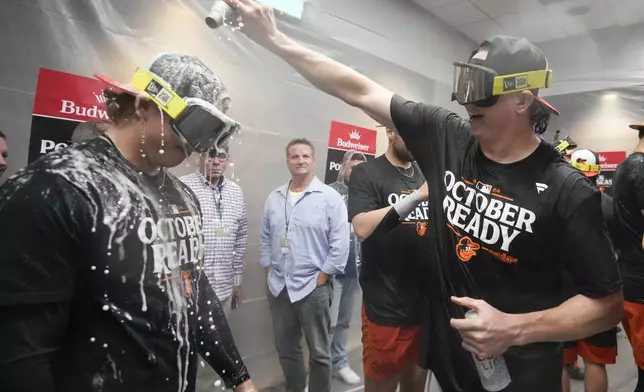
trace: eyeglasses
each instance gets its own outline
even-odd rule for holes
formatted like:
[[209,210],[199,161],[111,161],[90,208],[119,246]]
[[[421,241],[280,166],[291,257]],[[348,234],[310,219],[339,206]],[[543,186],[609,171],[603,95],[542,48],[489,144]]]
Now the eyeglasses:
[[214,159],[227,160],[229,156],[229,154],[223,151],[217,151],[215,148],[208,153],[208,158],[210,159]]

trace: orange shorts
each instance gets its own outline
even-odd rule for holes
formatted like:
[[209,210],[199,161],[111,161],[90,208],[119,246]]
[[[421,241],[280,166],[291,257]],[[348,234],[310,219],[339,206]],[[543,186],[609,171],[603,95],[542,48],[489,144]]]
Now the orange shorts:
[[422,326],[404,327],[381,326],[370,321],[367,317],[363,305],[362,312],[362,328],[363,360],[364,374],[371,379],[376,380],[386,380],[391,378],[398,374],[407,364],[416,362],[418,358]]
[[638,368],[644,368],[644,304],[634,303],[635,302],[624,301],[624,313],[622,323],[625,332],[632,347],[634,359]]
[[564,365],[574,365],[577,361],[577,357],[579,356],[588,361],[598,364],[604,365],[616,363],[617,351],[616,327],[599,333],[585,339],[573,342],[569,342],[565,343],[563,354]]

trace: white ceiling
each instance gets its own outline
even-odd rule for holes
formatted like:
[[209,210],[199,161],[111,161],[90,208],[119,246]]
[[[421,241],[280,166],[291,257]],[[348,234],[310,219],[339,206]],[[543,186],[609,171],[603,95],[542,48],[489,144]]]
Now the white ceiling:
[[611,26],[625,26],[644,22],[644,0],[412,0],[428,10],[433,14],[475,41],[480,42],[494,35],[501,34],[524,37],[533,42],[542,42],[564,38]]

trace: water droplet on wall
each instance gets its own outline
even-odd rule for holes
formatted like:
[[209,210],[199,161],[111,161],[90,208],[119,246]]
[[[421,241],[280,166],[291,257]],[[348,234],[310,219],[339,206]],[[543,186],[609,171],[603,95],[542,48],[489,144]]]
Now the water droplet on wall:
[[92,266],[89,268],[93,271],[96,270],[96,266]]
[[209,357],[210,355],[209,351],[208,353],[207,351],[205,354],[206,357]]
[[91,341],[92,343],[96,341],[97,340],[93,337],[91,337],[90,339],[90,343]]
[[215,381],[214,386],[218,387],[219,386],[221,385],[221,381],[220,380],[216,380],[218,381]]
[[108,305],[104,305],[102,308],[103,311],[107,311],[109,310],[109,306]]

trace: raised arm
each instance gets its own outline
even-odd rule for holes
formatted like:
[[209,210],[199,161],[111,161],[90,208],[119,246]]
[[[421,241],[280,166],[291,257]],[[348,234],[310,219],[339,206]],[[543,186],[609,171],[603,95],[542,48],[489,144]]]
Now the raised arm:
[[348,104],[362,110],[373,119],[391,129],[395,129],[391,116],[390,107],[393,93],[387,89],[350,68],[325,56],[304,47],[288,37],[277,29],[272,7],[250,0],[226,0],[242,17],[244,25],[243,32],[251,39],[283,59],[318,89],[342,100]]

